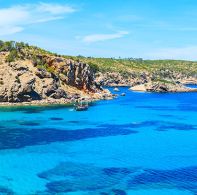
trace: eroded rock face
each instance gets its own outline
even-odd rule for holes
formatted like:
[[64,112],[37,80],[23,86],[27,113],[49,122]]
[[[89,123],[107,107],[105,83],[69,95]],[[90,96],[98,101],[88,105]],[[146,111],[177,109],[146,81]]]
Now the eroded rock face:
[[[0,65],[1,70],[0,81],[1,79],[0,92],[0,101],[3,102],[20,102],[36,100],[40,100],[44,98],[49,97],[53,94],[58,87],[56,80],[51,77],[41,78],[39,77],[35,74],[36,70],[29,61],[20,61],[22,62],[6,63]],[[50,91],[51,93],[48,92]]]
[[8,63],[5,61],[5,57],[0,55],[1,59],[0,68],[0,102],[23,102],[36,100],[40,100],[49,98],[56,99],[67,98],[70,94],[69,87],[73,87],[72,92],[73,93],[78,90],[82,90],[86,93],[90,92],[97,92],[98,88],[94,84],[94,76],[87,64],[75,62],[71,60],[67,60],[63,58],[53,58],[44,56],[43,58],[54,71],[53,73],[52,73],[45,69],[37,66],[30,60],[26,59]]
[[[197,75],[188,76],[188,75],[183,73],[172,71],[167,69],[166,69],[159,70],[151,72],[129,72],[126,74],[114,72],[101,73],[97,73],[96,76],[96,84],[99,86],[103,86],[101,85],[108,86],[129,86],[133,87],[136,86],[141,88],[142,89],[145,83],[146,85],[147,86],[151,86],[149,91],[162,91],[160,92],[167,91],[175,91],[176,86],[178,91],[179,91],[181,87],[183,90],[184,86],[182,85],[178,85],[178,83],[187,84],[197,84]],[[167,83],[163,82],[154,82],[158,80],[163,80],[170,81]]]
[[149,82],[149,83],[138,85],[135,86],[130,88],[131,90],[136,91],[141,91],[158,92],[196,92],[197,90],[197,89],[186,87],[182,84],[178,83],[162,82]]
[[96,90],[94,83],[94,74],[92,70],[90,69],[89,65],[81,62],[77,62],[73,60],[69,59],[65,59],[60,57],[56,57],[52,58],[51,57],[43,56],[44,61],[53,69],[55,69],[61,81],[65,83],[67,85],[75,87],[78,89],[88,91],[92,91]]
[[132,86],[140,84],[147,83],[150,79],[150,75],[147,73],[143,72],[139,74],[139,73],[132,72],[125,75],[124,75],[120,73],[110,72],[108,72],[103,74],[101,73],[97,73],[96,76],[96,82],[98,85],[111,86]]

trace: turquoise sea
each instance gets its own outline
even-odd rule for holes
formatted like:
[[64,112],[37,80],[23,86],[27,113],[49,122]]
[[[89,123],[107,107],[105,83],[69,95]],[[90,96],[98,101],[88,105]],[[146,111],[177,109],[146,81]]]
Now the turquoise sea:
[[136,195],[197,195],[197,93],[143,93],[130,91],[126,88],[120,88],[120,93],[126,92],[126,97],[120,96],[116,99],[108,101],[100,101],[91,105],[88,111],[82,112],[75,112],[72,107],[59,106],[41,107],[26,107],[0,108],[0,195],[48,195],[53,194],[84,195],[88,194],[93,195],[123,195],[127,194]]

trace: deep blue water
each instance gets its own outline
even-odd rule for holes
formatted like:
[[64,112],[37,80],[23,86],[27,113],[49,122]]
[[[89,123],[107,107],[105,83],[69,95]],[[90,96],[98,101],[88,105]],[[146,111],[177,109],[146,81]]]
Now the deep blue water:
[[138,93],[129,91],[128,88],[121,88],[120,93],[125,92],[127,96],[108,101],[101,101],[93,104],[87,112],[77,112],[69,107],[54,106],[50,107],[30,107],[4,108],[0,109],[0,194],[36,195],[63,194],[91,194],[95,195],[100,194],[104,195],[107,194],[122,195],[126,194],[139,195],[182,195],[197,194],[197,93]]

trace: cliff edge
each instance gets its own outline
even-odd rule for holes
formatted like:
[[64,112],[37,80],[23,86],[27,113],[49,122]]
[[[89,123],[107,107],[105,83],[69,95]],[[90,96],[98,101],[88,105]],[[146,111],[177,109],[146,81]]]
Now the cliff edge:
[[92,100],[105,98],[111,95],[107,90],[101,90],[103,89],[94,82],[94,73],[88,64],[77,61],[53,54],[35,47],[30,46],[23,43],[7,42],[3,42],[0,46],[0,102],[9,102],[13,103],[22,102],[43,101],[44,100],[52,102],[58,102],[59,99],[63,102],[80,98],[84,98]]

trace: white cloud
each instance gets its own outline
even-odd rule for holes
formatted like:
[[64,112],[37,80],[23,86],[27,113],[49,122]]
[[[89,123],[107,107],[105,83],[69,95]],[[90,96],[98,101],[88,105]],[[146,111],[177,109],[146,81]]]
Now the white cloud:
[[119,32],[111,34],[94,34],[88,35],[82,38],[82,41],[87,43],[91,43],[96,42],[105,41],[119,38],[124,37],[124,36],[129,34],[129,32],[125,31],[119,31]]
[[23,31],[23,28],[22,27],[12,26],[14,27],[10,26],[5,26],[2,28],[0,27],[1,28],[0,32],[0,36],[4,35],[8,35],[17,33]]
[[36,21],[36,19],[31,22],[28,23],[30,24],[43,23],[56,20],[60,20],[64,18],[63,16],[53,16],[55,17],[50,17],[38,19]]
[[71,13],[75,12],[75,9],[72,7],[66,5],[52,4],[44,3],[40,3],[39,7],[38,8],[39,10],[44,12],[48,12],[55,15],[58,14],[64,14]]
[[62,19],[64,18],[66,14],[68,14],[72,13],[76,11],[73,7],[66,5],[59,4],[41,3],[37,3],[39,4],[35,4],[19,5],[0,9],[0,28],[1,30],[0,35],[15,34],[13,33],[21,32],[26,27],[31,24],[49,22],[49,21]]
[[24,22],[25,17],[26,18],[29,18],[29,14],[28,10],[22,7],[12,7],[10,8],[0,9],[0,26],[9,25],[13,25],[18,24],[22,22]]
[[148,58],[155,59],[174,59],[191,60],[197,60],[197,46],[186,46],[188,47],[174,48],[166,48],[157,50],[147,54]]

